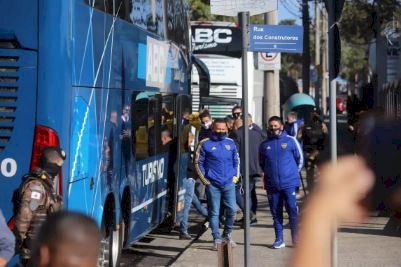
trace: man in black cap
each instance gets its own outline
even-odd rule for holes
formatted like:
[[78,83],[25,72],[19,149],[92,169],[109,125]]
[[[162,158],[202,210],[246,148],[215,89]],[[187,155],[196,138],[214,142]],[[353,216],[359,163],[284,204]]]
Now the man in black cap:
[[31,243],[35,238],[37,230],[46,219],[49,214],[62,209],[62,199],[56,192],[54,188],[54,179],[59,173],[66,157],[65,151],[58,147],[47,147],[42,152],[40,164],[38,168],[23,177],[23,181],[14,199],[16,207],[16,222],[14,231],[16,236],[17,247],[20,251],[21,264],[26,267],[31,257]]

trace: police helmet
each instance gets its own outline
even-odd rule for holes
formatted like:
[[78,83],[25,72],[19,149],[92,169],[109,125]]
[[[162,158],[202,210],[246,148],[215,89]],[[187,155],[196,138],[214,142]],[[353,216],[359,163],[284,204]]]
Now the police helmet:
[[41,161],[42,165],[44,163],[55,163],[60,166],[61,166],[63,162],[66,158],[66,154],[64,150],[57,146],[49,146],[51,147],[46,147],[42,152]]

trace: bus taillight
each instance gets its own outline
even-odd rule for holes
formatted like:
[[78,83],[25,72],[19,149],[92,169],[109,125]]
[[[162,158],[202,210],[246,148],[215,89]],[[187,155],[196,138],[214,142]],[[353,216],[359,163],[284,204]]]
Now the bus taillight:
[[[59,146],[59,140],[57,132],[50,128],[44,126],[38,125],[35,129],[35,133],[31,163],[30,167],[31,171],[38,167],[40,163],[40,159],[42,150],[47,147],[52,146]],[[58,175],[57,188],[58,194],[62,195],[63,190],[62,185],[63,187],[62,176],[62,170]]]
[[16,218],[14,215],[9,221],[7,224],[10,230],[13,231],[15,227],[16,219]]

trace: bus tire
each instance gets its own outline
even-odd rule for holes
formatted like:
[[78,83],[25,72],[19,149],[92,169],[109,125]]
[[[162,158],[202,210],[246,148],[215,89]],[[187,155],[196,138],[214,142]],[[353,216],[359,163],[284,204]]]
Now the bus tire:
[[126,245],[127,246],[129,234],[130,227],[131,213],[130,215],[131,207],[129,191],[130,190],[125,190],[121,203],[121,213],[122,217],[120,225],[121,225],[122,235],[122,240],[121,238],[122,243],[122,247],[123,249]]
[[113,224],[106,224],[104,221],[101,228],[101,246],[99,260],[99,267],[115,267],[119,266],[120,259],[121,255],[121,242],[122,234],[120,229],[114,229]]

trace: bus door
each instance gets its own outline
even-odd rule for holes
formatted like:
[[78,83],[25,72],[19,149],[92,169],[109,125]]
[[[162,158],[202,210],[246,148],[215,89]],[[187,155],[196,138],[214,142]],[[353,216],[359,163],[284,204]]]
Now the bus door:
[[179,130],[178,139],[178,144],[177,169],[175,187],[175,192],[179,192],[174,195],[175,218],[174,216],[175,221],[182,216],[182,212],[184,207],[184,196],[186,192],[185,181],[187,177],[187,172],[189,160],[191,160],[191,156],[189,134],[190,130],[189,121],[189,116],[192,112],[192,105],[191,96],[185,95],[178,95],[176,102],[177,125]]
[[162,98],[161,121],[161,128],[162,134],[166,134],[167,130],[170,134],[172,139],[171,143],[168,147],[162,144],[162,151],[168,149],[168,173],[167,177],[168,187],[168,209],[171,215],[171,223],[175,222],[176,216],[176,207],[177,199],[176,201],[177,189],[177,185],[178,161],[179,154],[178,151],[179,144],[177,136],[178,131],[177,126],[177,116],[176,99],[175,95],[163,95]]
[[231,111],[234,106],[239,105],[240,107],[242,99],[237,98],[228,98],[213,96],[208,96],[206,97],[201,97],[200,100],[200,110],[204,109],[208,109],[213,119],[214,118],[224,118],[228,115],[231,115]]

